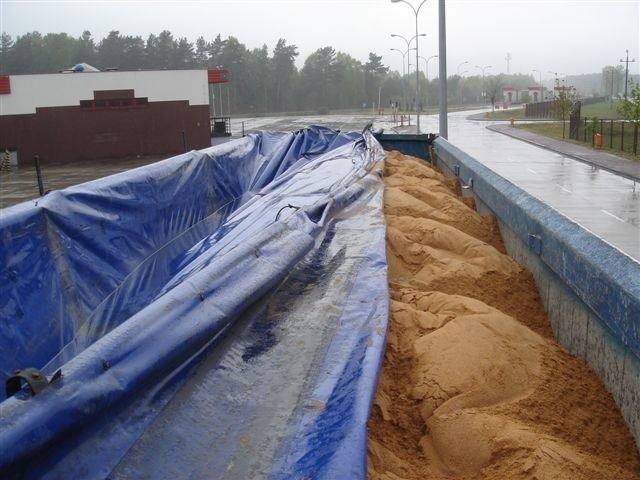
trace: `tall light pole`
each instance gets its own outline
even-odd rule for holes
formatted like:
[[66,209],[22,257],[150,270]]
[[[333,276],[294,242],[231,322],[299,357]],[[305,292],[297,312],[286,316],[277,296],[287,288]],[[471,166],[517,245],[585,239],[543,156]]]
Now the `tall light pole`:
[[399,52],[402,56],[403,58],[402,62],[403,74],[402,82],[403,90],[403,101],[406,106],[406,87],[405,89],[406,83],[405,78],[406,74],[405,65],[405,56],[408,54],[409,50],[405,52],[395,48],[391,48],[390,50]]
[[446,80],[447,76],[447,70],[446,66],[447,62],[446,51],[446,11],[445,0],[438,0],[438,13],[439,35],[439,65],[440,93],[439,106],[440,110],[439,115],[439,133],[442,138],[448,139],[448,133],[447,84]]
[[[409,46],[413,40],[417,37],[413,37],[409,40],[402,36],[392,32],[391,37],[401,38],[406,43],[407,47],[407,52],[402,54],[402,72],[403,70],[402,79],[402,84],[404,85],[406,81],[404,77],[406,75],[409,75],[409,58],[407,55],[407,70],[405,75],[404,71],[404,57],[408,54],[410,50],[415,50],[415,48],[410,48]],[[403,99],[405,106],[408,106],[407,97],[403,92]],[[396,48],[392,48],[391,50],[396,50],[401,51]],[[409,121],[411,121],[411,115],[409,115]],[[409,84],[407,81],[407,87]]]
[[[425,61],[425,72],[426,84],[427,90],[429,84],[428,65],[430,60],[439,56],[437,55],[433,55],[428,58],[426,58],[422,56],[420,56],[421,59]],[[425,92],[425,105],[426,105],[428,97],[427,96],[427,92]]]
[[[416,48],[410,48],[411,43],[415,40],[417,45],[418,42],[417,37],[426,37],[427,35],[426,33],[422,33],[419,35],[415,35],[408,40],[403,36],[393,32],[390,36],[400,38],[407,44],[407,52],[410,50],[416,50]],[[407,57],[407,78],[410,74],[409,69],[409,57]],[[407,105],[407,110],[411,111],[408,105],[407,99],[405,99],[405,105]],[[411,121],[411,114],[409,114],[409,121]],[[407,79],[407,87],[409,84],[408,77]]]
[[[457,87],[458,93],[457,97],[458,97],[460,103],[462,103],[461,78],[458,79]],[[458,77],[461,77],[462,75],[460,71],[460,68],[464,65],[469,63],[469,61],[464,61],[459,64],[458,63],[457,72]]]
[[421,7],[425,4],[427,0],[423,0],[420,4],[417,9],[410,3],[405,0],[391,0],[392,3],[398,3],[400,2],[405,3],[410,6],[413,11],[415,15],[415,28],[416,50],[416,84],[417,126],[417,133],[420,133],[420,85],[419,70],[418,61],[419,57],[418,26],[418,17]]
[[460,69],[462,65],[467,64],[470,62],[468,61],[464,61],[460,63],[457,68],[457,73],[459,77],[460,75]]
[[539,70],[535,69],[532,70],[533,72],[537,72],[539,75],[540,92],[540,96],[539,101],[543,101],[543,87],[541,79],[541,73]]
[[626,64],[625,73],[625,91],[624,95],[625,101],[627,98],[628,76],[628,72],[629,64],[635,62],[635,59],[631,60],[629,60],[628,49],[626,49],[626,60],[620,59],[620,62]]
[[493,67],[490,65],[486,66],[482,66],[476,65],[475,67],[481,70],[482,72],[482,85],[483,93],[482,91],[483,100],[483,104],[487,103],[486,102],[486,94],[484,84],[485,84],[484,80],[485,74],[485,70]]
[[428,83],[428,65],[430,60],[439,56],[437,55],[433,55],[427,58],[426,58],[422,56],[419,57],[425,61],[425,76]]

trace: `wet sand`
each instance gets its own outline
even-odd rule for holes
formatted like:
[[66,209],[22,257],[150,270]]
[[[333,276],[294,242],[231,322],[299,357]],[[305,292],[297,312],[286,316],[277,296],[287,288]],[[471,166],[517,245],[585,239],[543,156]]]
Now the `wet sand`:
[[391,321],[386,354],[369,426],[368,473],[371,479],[573,479],[640,479],[640,459],[636,446],[613,400],[593,371],[556,343],[531,274],[506,255],[495,219],[478,215],[469,199],[462,199],[457,181],[447,179],[420,161],[394,152],[387,154],[385,169],[385,213],[388,225],[387,246],[391,300]]

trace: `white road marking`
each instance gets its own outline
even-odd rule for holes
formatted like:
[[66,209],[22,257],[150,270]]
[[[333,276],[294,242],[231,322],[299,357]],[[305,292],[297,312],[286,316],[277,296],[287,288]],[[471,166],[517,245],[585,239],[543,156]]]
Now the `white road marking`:
[[602,212],[608,215],[613,218],[618,220],[621,222],[625,223],[625,220],[603,209],[601,209],[601,213]]
[[528,168],[527,169],[528,171],[534,174],[537,174],[537,172],[532,169]]

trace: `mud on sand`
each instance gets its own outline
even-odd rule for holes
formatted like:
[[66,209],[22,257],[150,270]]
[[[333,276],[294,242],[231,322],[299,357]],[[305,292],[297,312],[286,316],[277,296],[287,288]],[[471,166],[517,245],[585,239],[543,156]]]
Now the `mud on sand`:
[[371,479],[389,480],[437,478],[480,479],[640,479],[640,460],[636,446],[612,398],[590,368],[556,344],[531,274],[506,255],[495,218],[480,216],[460,194],[459,186],[417,159],[391,151],[385,162],[385,213],[388,225],[387,246],[391,300],[391,319],[387,349],[372,414],[369,421],[368,474]]

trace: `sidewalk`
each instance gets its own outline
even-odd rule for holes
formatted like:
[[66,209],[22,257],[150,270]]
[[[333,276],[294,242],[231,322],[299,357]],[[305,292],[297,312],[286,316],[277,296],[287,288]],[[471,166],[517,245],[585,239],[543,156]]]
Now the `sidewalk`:
[[634,181],[640,181],[640,161],[636,162],[605,152],[536,134],[506,125],[489,125],[486,128],[493,131],[507,135],[545,149],[553,151],[566,156],[614,173]]

